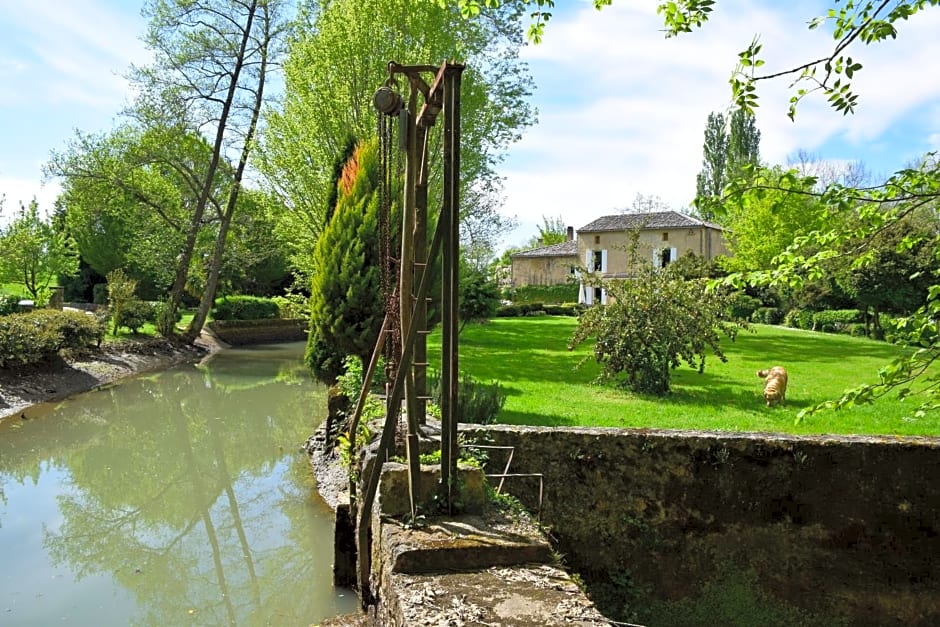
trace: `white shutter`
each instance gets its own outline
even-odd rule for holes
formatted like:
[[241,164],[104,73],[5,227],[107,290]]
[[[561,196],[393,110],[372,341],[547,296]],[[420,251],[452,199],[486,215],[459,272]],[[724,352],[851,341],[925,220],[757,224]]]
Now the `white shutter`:
[[601,304],[606,305],[607,303],[607,290],[604,288],[602,288],[601,293]]
[[677,248],[673,247],[670,250],[670,262],[674,262],[678,260]]
[[608,251],[605,249],[601,251],[601,273],[607,273],[607,267]]
[[587,272],[592,272],[593,270],[592,262],[593,258],[593,251],[588,248],[585,255],[585,267]]
[[586,304],[585,292],[586,293],[585,285],[582,281],[579,286],[578,299],[578,304]]
[[585,305],[593,305],[593,295],[594,289],[590,286],[586,286],[584,291],[585,295]]
[[653,248],[653,268],[659,268],[661,264],[661,255],[659,249]]

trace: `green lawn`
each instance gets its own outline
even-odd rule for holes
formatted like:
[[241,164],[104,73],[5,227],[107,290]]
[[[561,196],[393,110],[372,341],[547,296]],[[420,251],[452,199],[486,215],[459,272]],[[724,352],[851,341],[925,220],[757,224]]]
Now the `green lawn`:
[[[754,332],[741,332],[735,342],[723,341],[727,364],[709,356],[702,375],[687,365],[673,371],[671,394],[664,398],[641,396],[613,387],[593,384],[600,367],[590,358],[592,346],[587,343],[571,353],[565,347],[576,325],[576,319],[562,317],[499,318],[482,325],[468,325],[460,335],[459,370],[483,381],[499,380],[508,398],[498,422],[529,425],[631,427],[805,433],[939,435],[940,427],[934,418],[908,419],[918,401],[916,397],[901,404],[889,396],[873,405],[818,413],[795,426],[794,419],[801,409],[839,396],[846,389],[877,380],[877,370],[898,354],[899,347],[862,338],[809,332],[780,327],[753,325]],[[762,397],[763,381],[756,376],[757,369],[783,364],[790,372],[786,406],[767,408]],[[439,361],[440,332],[430,335],[429,353]],[[581,368],[576,367],[585,356],[589,358]]]

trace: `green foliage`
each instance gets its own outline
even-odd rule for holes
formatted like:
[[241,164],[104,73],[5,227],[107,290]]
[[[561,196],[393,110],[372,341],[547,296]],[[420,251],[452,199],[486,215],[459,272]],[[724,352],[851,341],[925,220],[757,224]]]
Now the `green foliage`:
[[[505,395],[498,381],[484,383],[465,373],[460,378],[458,382],[457,404],[455,411],[458,422],[474,424],[493,424],[506,401]],[[427,379],[429,391],[435,402],[440,407],[441,399],[441,387],[440,374],[429,370]]]
[[751,296],[742,291],[737,292],[730,296],[730,317],[737,319],[750,320],[756,310],[762,306],[761,300]]
[[501,306],[497,308],[496,317],[519,317],[526,316],[530,317],[540,315],[567,316],[575,317],[581,314],[585,310],[585,306],[571,303],[559,305],[545,305],[540,302],[531,302],[533,303]]
[[134,295],[136,290],[137,282],[126,275],[122,269],[118,268],[109,272],[107,276],[108,298],[108,302],[113,324],[112,335],[117,335],[124,309],[135,299]]
[[[464,250],[487,252],[505,231],[506,220],[498,212],[502,178],[495,172],[509,145],[518,140],[521,130],[535,122],[535,112],[526,100],[534,87],[526,64],[518,58],[524,42],[518,24],[522,9],[512,2],[488,14],[486,20],[464,20],[454,3],[440,5],[434,1],[337,0],[309,4],[294,30],[288,58],[284,66],[284,94],[282,110],[269,112],[259,165],[282,204],[291,208],[277,228],[292,247],[294,264],[307,276],[316,271],[309,254],[328,221],[329,197],[333,190],[331,166],[350,136],[360,139],[376,134],[372,94],[387,78],[387,65],[390,58],[405,63],[438,63],[447,58],[466,63],[461,89],[461,214]],[[440,198],[441,179],[432,167],[428,198]],[[440,146],[441,124],[430,129],[430,146]],[[407,80],[397,76],[400,88],[407,91]],[[430,84],[434,73],[423,74]]]
[[0,316],[6,315],[15,312],[17,307],[18,299],[12,295],[0,293]]
[[309,304],[309,298],[302,294],[289,292],[282,296],[277,296],[273,297],[273,301],[277,304],[279,317],[283,319],[308,319],[310,315]]
[[499,292],[496,283],[481,273],[475,272],[468,276],[462,277],[460,282],[459,315],[461,322],[461,329],[469,322],[478,322],[487,320],[495,315],[499,302]]
[[81,312],[50,310],[43,309],[25,313],[13,313],[0,318],[0,368],[26,365],[40,362],[48,359],[64,349],[81,349],[100,342],[104,329],[94,317]]
[[22,204],[10,223],[4,227],[0,226],[0,283],[13,283],[21,285],[27,290],[31,298],[38,303],[44,300],[46,288],[60,275],[69,276],[78,271],[78,257],[73,240],[50,220],[41,218],[35,198],[27,206]]
[[771,325],[777,325],[782,323],[784,319],[784,312],[780,308],[774,307],[758,307],[751,316],[751,321],[757,323]]
[[279,306],[273,299],[253,296],[239,295],[218,298],[212,310],[214,320],[255,320],[274,319],[279,317]]
[[838,617],[818,615],[776,599],[762,590],[757,575],[751,571],[742,571],[732,564],[721,566],[701,587],[695,595],[682,599],[655,602],[639,620],[649,619],[663,625],[772,625],[831,626],[846,625],[847,621]]
[[156,313],[153,304],[149,302],[136,299],[132,299],[123,304],[116,317],[116,326],[129,328],[135,335],[146,323],[156,323]]
[[154,322],[157,332],[164,337],[171,337],[175,335],[175,330],[176,324],[182,320],[182,312],[173,308],[172,303],[168,300],[156,302],[153,306],[154,314]]
[[607,282],[608,305],[591,307],[580,317],[578,326],[568,346],[572,349],[590,338],[594,339],[594,359],[603,365],[602,381],[615,381],[635,392],[663,396],[669,392],[671,371],[685,362],[703,372],[707,352],[711,352],[722,361],[727,360],[719,344],[722,332],[733,339],[739,327],[746,326],[746,322],[729,320],[730,301],[726,290],[708,290],[703,281],[686,281],[667,271],[658,271],[645,264],[639,264],[638,275],[634,280]]
[[573,282],[563,284],[544,286],[531,285],[522,287],[512,288],[505,293],[506,298],[514,304],[547,303],[556,304],[577,302],[579,285]]
[[[379,246],[377,224],[379,207],[377,141],[360,143],[347,165],[339,184],[342,188],[334,216],[318,241],[314,253],[316,272],[313,277],[310,296],[311,330],[306,359],[317,377],[329,383],[324,377],[341,372],[341,360],[347,355],[354,355],[366,362],[371,356],[384,316],[384,306],[380,282]],[[392,213],[391,224],[397,223],[397,208]],[[396,243],[391,242],[392,250],[398,249]]]
[[863,314],[860,310],[851,310],[829,310],[817,312],[813,314],[813,329],[825,332],[841,332],[851,324],[863,321]]

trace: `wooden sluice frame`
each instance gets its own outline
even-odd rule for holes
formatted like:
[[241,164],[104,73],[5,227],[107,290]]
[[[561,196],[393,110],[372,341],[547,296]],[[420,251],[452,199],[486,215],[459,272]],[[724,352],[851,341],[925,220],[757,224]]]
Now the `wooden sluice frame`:
[[[419,430],[425,419],[427,348],[427,303],[435,261],[440,253],[442,270],[441,431],[441,496],[449,512],[452,507],[452,489],[457,473],[457,430],[458,338],[460,90],[463,65],[445,62],[440,66],[405,66],[392,62],[388,64],[389,84],[397,73],[407,77],[410,89],[407,107],[406,142],[406,164],[399,294],[402,346],[398,367],[386,399],[386,416],[375,462],[363,480],[364,494],[357,498],[355,480],[350,482],[351,510],[358,509],[357,538],[358,585],[363,605],[370,605],[373,600],[369,585],[371,570],[370,534],[374,504],[383,463],[392,449],[401,403],[405,400],[408,420],[407,449],[412,517],[416,515],[416,501],[420,471]],[[443,189],[440,214],[429,248],[427,242],[428,131],[443,112]],[[364,374],[362,390],[354,411],[349,433],[351,447],[355,450],[356,433],[374,373],[394,317],[387,311],[376,347]],[[437,72],[429,87],[420,74]],[[421,110],[417,110],[418,94],[425,98]],[[375,105],[381,110],[378,91]]]

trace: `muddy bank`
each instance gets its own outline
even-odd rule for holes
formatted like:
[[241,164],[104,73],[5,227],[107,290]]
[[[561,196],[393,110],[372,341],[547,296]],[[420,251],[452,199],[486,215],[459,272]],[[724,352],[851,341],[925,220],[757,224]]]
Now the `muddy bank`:
[[99,348],[90,348],[80,353],[61,355],[41,364],[0,369],[0,418],[28,415],[29,408],[34,405],[63,399],[137,373],[164,368],[178,363],[197,362],[224,346],[205,334],[192,344],[161,338],[128,339],[104,344]]

